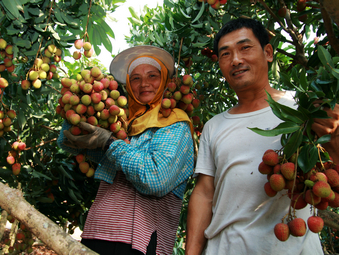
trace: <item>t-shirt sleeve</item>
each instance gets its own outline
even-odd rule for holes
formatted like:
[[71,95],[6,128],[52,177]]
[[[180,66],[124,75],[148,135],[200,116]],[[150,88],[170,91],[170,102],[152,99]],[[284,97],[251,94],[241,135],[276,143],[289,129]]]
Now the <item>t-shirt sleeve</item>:
[[200,140],[198,154],[196,166],[194,175],[201,174],[199,173],[215,177],[215,167],[214,158],[211,149],[210,136],[210,132],[208,126],[209,125],[205,125],[204,129],[201,135]]

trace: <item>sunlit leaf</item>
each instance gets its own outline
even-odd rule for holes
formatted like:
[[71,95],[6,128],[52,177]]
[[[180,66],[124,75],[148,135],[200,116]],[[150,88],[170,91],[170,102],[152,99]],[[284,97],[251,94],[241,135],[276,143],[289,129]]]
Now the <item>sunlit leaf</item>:
[[273,129],[269,130],[265,130],[257,128],[248,128],[258,134],[262,135],[263,136],[276,136],[282,134],[287,134],[292,133],[298,130],[300,130],[300,126],[293,122],[286,121],[281,123],[276,127]]

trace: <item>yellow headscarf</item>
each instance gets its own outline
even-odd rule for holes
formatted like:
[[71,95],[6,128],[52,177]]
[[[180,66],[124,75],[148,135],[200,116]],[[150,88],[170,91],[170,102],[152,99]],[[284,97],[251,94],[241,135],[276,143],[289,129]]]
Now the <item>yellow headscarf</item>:
[[176,108],[172,109],[171,114],[167,117],[163,117],[160,111],[162,101],[164,92],[170,80],[166,66],[158,59],[152,56],[145,55],[140,57],[146,57],[154,59],[161,67],[161,82],[157,92],[155,96],[152,101],[147,104],[142,103],[136,99],[132,90],[129,79],[129,75],[127,73],[126,84],[126,88],[129,96],[128,103],[129,116],[128,123],[128,129],[127,131],[129,136],[137,135],[145,131],[146,129],[154,127],[159,127],[159,128],[168,126],[180,121],[187,121],[190,125],[191,133],[193,138],[193,126],[187,114],[183,110]]

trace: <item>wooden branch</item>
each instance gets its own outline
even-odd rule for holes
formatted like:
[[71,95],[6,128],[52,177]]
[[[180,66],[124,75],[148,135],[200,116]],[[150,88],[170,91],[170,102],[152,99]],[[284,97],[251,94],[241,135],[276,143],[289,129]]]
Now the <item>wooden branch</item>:
[[86,247],[66,233],[60,227],[47,217],[35,209],[23,198],[23,194],[19,190],[13,189],[0,182],[0,206],[10,214],[27,226],[30,231],[48,246],[60,255],[95,255],[99,254]]
[[0,239],[1,241],[6,227],[8,213],[4,210],[1,212],[0,227]]
[[318,210],[318,216],[322,218],[324,221],[324,225],[334,229],[339,229],[339,215],[336,213],[331,211],[323,210]]

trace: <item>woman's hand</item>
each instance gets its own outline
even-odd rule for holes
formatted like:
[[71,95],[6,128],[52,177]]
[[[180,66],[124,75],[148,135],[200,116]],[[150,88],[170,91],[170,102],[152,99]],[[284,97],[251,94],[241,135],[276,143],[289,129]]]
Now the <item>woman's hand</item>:
[[63,142],[68,146],[73,148],[86,149],[92,149],[101,148],[103,149],[107,141],[110,137],[112,134],[112,132],[102,128],[94,126],[88,123],[84,122],[80,122],[79,125],[80,128],[88,132],[88,133],[89,134],[76,136],[71,134],[68,130],[64,130],[64,135],[67,137],[68,141]]

